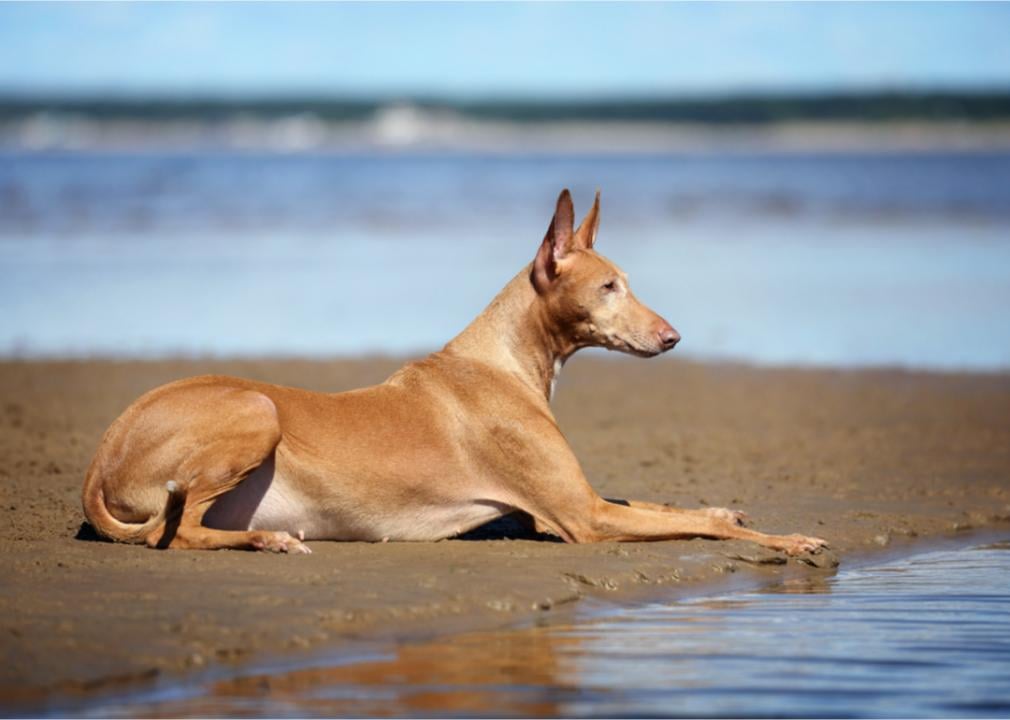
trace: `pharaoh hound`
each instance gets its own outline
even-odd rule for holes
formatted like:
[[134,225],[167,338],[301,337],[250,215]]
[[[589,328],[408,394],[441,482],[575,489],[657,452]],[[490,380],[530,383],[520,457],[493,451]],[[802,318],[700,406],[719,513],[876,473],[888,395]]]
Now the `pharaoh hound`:
[[308,554],[307,540],[374,541],[433,541],[454,536],[515,511],[531,515],[537,529],[569,542],[650,541],[693,538],[742,539],[791,554],[819,551],[826,541],[805,535],[768,535],[743,526],[743,513],[720,508],[680,509],[647,502],[605,500],[592,489],[551,411],[550,402],[556,378],[566,360],[579,349],[596,346],[649,358],[672,349],[681,338],[672,325],[637,300],[623,271],[594,250],[599,220],[599,196],[576,230],[570,193],[564,190],[534,260],[521,270],[468,327],[436,353],[409,363],[379,385],[331,395],[224,376],[201,376],[170,383],[142,395],[107,429],[85,479],[82,502],[87,519],[102,537],[160,548],[208,549],[231,548]]

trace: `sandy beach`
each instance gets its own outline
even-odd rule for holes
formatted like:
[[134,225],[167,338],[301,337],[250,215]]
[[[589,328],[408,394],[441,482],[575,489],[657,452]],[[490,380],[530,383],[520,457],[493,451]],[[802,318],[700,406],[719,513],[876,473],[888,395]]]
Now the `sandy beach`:
[[223,373],[334,392],[380,381],[401,363],[393,359],[217,361],[6,361],[0,364],[0,563],[5,581],[0,585],[0,702],[8,709],[60,694],[90,693],[204,669],[340,646],[349,640],[429,638],[448,631],[485,629],[560,615],[591,595],[619,602],[645,597],[672,598],[714,583],[769,581],[787,574],[823,574],[857,556],[914,547],[935,537],[1010,521],[1010,376],[1003,374],[944,374],[887,370],[764,369],[663,359],[650,362],[596,356],[575,358],[564,371],[554,403],[557,418],[595,487],[606,497],[643,499],[685,506],[729,506],[745,510],[759,530],[816,534],[831,541],[831,551],[812,558],[790,559],[746,544],[703,541],[571,546],[538,537],[508,521],[465,538],[429,544],[312,543],[313,555],[292,557],[239,552],[164,552],[100,542],[84,523],[79,498],[83,474],[103,430],[136,396],[159,384],[196,373]]

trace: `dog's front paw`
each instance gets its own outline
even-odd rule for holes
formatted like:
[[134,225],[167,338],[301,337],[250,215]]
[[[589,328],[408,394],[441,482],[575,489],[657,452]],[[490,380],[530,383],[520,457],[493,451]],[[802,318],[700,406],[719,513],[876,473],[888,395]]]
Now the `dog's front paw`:
[[311,554],[311,549],[307,546],[299,539],[294,537],[287,532],[282,531],[274,532],[265,532],[258,533],[252,544],[255,549],[270,552],[296,554]]
[[724,520],[736,525],[743,526],[748,516],[742,511],[723,508],[712,507],[704,510],[704,514],[710,517]]
[[795,556],[807,553],[818,553],[824,548],[828,546],[827,541],[819,538],[806,536],[799,534],[792,534],[785,536],[779,536],[774,546],[776,549],[784,551],[791,556]]

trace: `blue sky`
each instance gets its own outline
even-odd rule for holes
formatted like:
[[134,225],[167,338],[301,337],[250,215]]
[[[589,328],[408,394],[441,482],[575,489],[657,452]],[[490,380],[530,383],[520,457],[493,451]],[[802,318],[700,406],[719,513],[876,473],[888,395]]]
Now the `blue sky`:
[[1010,4],[931,3],[679,4],[632,3],[408,4],[119,4],[0,3],[0,88],[33,91],[197,93],[303,93],[574,96],[663,93],[699,94],[759,90],[829,90],[853,88],[1010,87]]

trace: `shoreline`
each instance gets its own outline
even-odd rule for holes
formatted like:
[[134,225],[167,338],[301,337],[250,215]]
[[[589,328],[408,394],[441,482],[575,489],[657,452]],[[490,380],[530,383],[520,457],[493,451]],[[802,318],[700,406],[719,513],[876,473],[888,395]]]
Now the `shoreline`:
[[929,373],[904,370],[771,369],[670,360],[575,358],[562,376],[554,406],[556,415],[595,487],[606,497],[630,497],[694,507],[708,504],[740,507],[750,513],[752,526],[771,532],[805,532],[828,538],[833,550],[815,557],[818,569],[780,555],[739,542],[688,541],[577,546],[505,537],[516,530],[505,527],[490,539],[457,539],[428,544],[311,543],[315,554],[302,558],[235,552],[156,552],[140,547],[84,541],[78,500],[83,471],[106,425],[141,392],[168,380],[205,372],[221,372],[317,389],[339,390],[380,381],[402,362],[386,358],[355,361],[256,360],[0,362],[0,447],[8,461],[0,470],[0,559],[4,576],[16,580],[0,590],[0,634],[5,661],[0,680],[0,702],[6,711],[62,693],[75,698],[150,682],[178,684],[214,668],[241,673],[263,661],[283,661],[352,644],[513,626],[576,611],[587,597],[622,604],[700,589],[833,573],[833,563],[911,550],[959,531],[1004,526],[1010,518],[1010,374]]
[[[192,688],[193,699],[201,697],[200,689],[215,684],[241,683],[247,679],[263,675],[288,675],[319,669],[353,666],[397,654],[402,646],[423,646],[454,638],[524,632],[534,628],[590,624],[655,603],[672,604],[709,598],[726,599],[775,587],[794,580],[833,578],[839,570],[849,571],[907,560],[939,551],[965,549],[985,543],[1006,540],[1010,528],[1003,524],[912,540],[898,547],[877,548],[846,557],[844,562],[824,572],[768,575],[746,567],[742,576],[715,576],[678,586],[673,594],[654,588],[639,588],[619,598],[613,598],[598,590],[589,592],[549,613],[531,611],[527,616],[499,625],[489,626],[472,618],[427,625],[423,628],[409,625],[367,638],[357,638],[334,644],[325,643],[301,650],[289,650],[237,663],[216,663],[205,668],[140,676],[136,678],[115,678],[108,684],[72,688],[70,693],[58,694],[37,702],[31,700],[5,709],[42,716],[81,712],[90,707],[153,702],[168,694],[176,701],[191,695],[182,688]],[[121,682],[122,689],[114,689]]]

